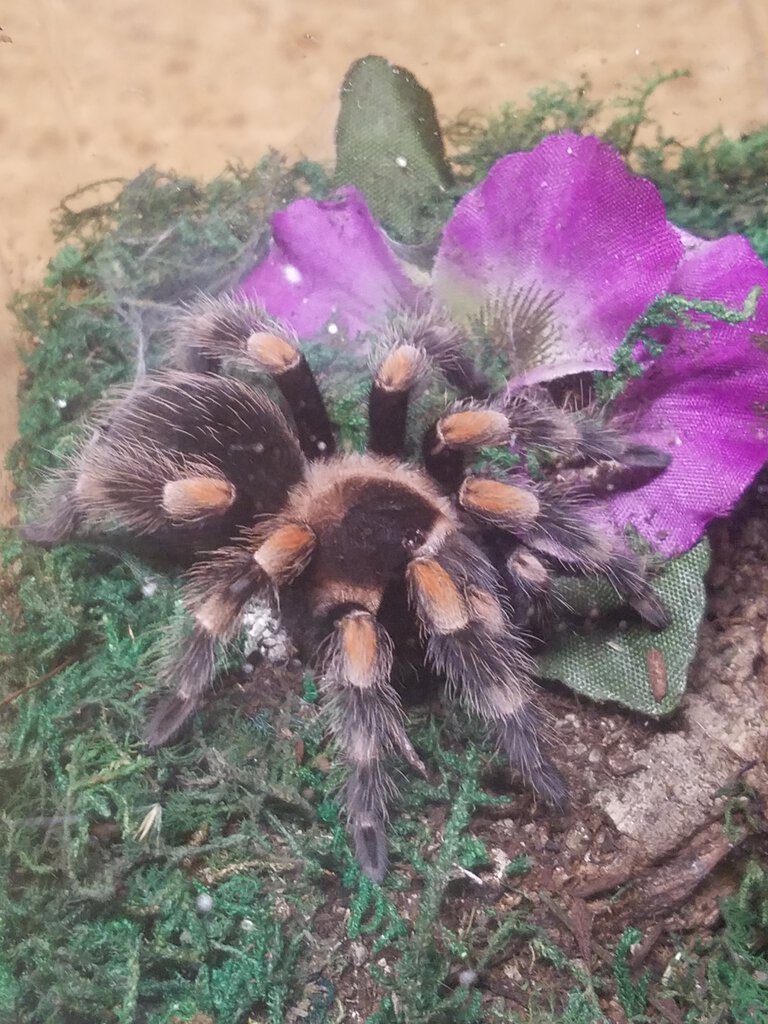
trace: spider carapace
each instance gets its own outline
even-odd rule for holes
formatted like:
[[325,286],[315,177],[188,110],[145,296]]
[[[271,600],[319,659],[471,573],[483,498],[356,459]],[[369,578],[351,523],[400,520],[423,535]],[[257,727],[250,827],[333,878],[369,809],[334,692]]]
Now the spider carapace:
[[[190,633],[162,657],[160,675],[171,692],[157,707],[147,726],[147,740],[153,748],[171,740],[200,705],[214,681],[217,646],[237,635],[246,608],[255,601],[273,601],[298,652],[317,671],[328,720],[347,770],[344,797],[351,835],[360,864],[371,879],[382,879],[387,863],[385,824],[395,788],[387,765],[394,755],[425,772],[406,732],[398,684],[414,666],[444,681],[448,691],[488,724],[513,768],[551,805],[566,804],[566,786],[543,746],[527,632],[532,609],[545,602],[553,573],[605,574],[624,600],[654,628],[664,628],[667,614],[646,579],[641,561],[623,541],[590,516],[590,501],[567,467],[610,466],[631,477],[661,472],[669,459],[655,449],[634,443],[591,410],[567,411],[539,387],[492,396],[464,350],[457,330],[438,313],[403,318],[386,330],[370,390],[368,454],[337,454],[334,432],[316,382],[293,333],[253,304],[225,297],[201,299],[179,313],[172,327],[182,353],[193,354],[198,372],[172,371],[148,377],[105,405],[96,430],[56,481],[41,516],[23,529],[28,539],[49,545],[107,530],[142,538],[171,557],[192,562],[183,597],[191,619]],[[408,401],[431,374],[440,374],[465,398],[438,417],[422,438],[420,466],[405,459]],[[470,472],[477,450],[491,446],[547,453],[550,469],[534,482],[521,467],[489,476]],[[221,372],[232,359],[272,378],[282,396],[285,412],[262,390]]]

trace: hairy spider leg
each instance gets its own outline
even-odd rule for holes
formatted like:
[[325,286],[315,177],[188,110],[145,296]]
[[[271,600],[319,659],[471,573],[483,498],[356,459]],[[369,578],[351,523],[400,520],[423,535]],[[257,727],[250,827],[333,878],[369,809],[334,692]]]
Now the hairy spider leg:
[[535,490],[528,479],[520,474],[515,483],[471,475],[465,477],[458,490],[457,503],[464,512],[483,527],[483,546],[500,575],[509,596],[516,624],[523,624],[535,616],[537,621],[548,613],[550,574],[546,565],[522,544],[519,534],[522,529],[528,529],[535,523],[540,511],[540,503]]
[[[518,398],[512,405],[501,408],[497,402],[456,409],[441,417],[424,436],[424,460],[429,472],[447,488],[458,492],[459,506],[490,530],[510,534],[536,553],[547,556],[564,569],[588,575],[603,572],[620,595],[654,628],[664,628],[669,622],[668,613],[646,579],[642,560],[620,539],[590,519],[582,509],[582,496],[570,493],[567,487],[550,481],[538,486],[519,473],[512,482],[465,476],[465,454],[481,447],[520,442],[556,450],[569,461],[608,459],[636,462],[655,473],[667,466],[667,457],[647,446],[635,446],[618,431],[585,417],[570,427],[571,416],[540,396]],[[515,547],[510,546],[505,565],[512,584],[533,583],[539,574],[537,565],[515,563]],[[514,578],[522,567],[523,575],[532,568],[527,581]],[[509,594],[514,598],[518,587],[512,586]]]
[[289,582],[301,573],[311,556],[315,546],[315,536],[309,528],[300,523],[286,522],[275,527],[258,546],[240,546],[220,549],[190,572],[190,581],[184,591],[184,602],[195,622],[191,635],[179,639],[161,656],[159,677],[174,692],[159,704],[146,728],[146,739],[150,747],[155,748],[169,741],[197,709],[214,680],[216,652],[219,644],[229,639],[238,630],[246,605],[255,598],[273,598],[278,587]]
[[464,477],[467,452],[475,451],[481,447],[499,445],[512,440],[512,432],[507,418],[503,411],[488,404],[473,404],[457,408],[440,417],[425,433],[422,443],[422,454],[425,467],[430,474],[448,492],[458,491]]
[[485,446],[508,444],[514,439],[508,416],[495,402],[460,407],[444,415],[427,431],[423,440],[423,457],[427,470],[448,491],[456,494],[458,506],[483,527],[483,545],[495,558],[500,576],[513,606],[515,623],[525,622],[536,608],[539,612],[546,607],[549,576],[546,566],[530,552],[525,552],[519,539],[511,535],[520,523],[530,524],[539,512],[538,499],[526,479],[521,476],[519,486],[474,476],[466,476],[467,454]]
[[630,480],[629,469],[636,472],[636,486],[646,483],[670,464],[671,456],[649,445],[635,442],[622,430],[620,421],[607,421],[594,405],[578,409],[568,409],[556,404],[544,387],[529,387],[512,394],[500,405],[509,420],[516,449],[541,451],[567,465],[611,463],[623,468],[625,482]]
[[[532,483],[520,474],[514,483],[469,476],[463,481],[458,494],[459,507],[492,530],[491,537],[499,531],[515,538],[503,554],[507,582],[513,597],[520,590],[532,589],[540,582],[545,590],[549,575],[537,554],[556,564],[560,569],[585,575],[604,574],[621,597],[634,607],[648,624],[659,630],[669,624],[668,613],[646,578],[643,562],[620,537],[613,534],[608,526],[592,520],[584,509],[582,499],[557,482]],[[530,552],[526,555],[519,550],[520,541]]]
[[369,431],[368,449],[375,454],[400,457],[404,456],[407,427],[407,417],[409,400],[415,388],[429,371],[430,363],[423,349],[411,344],[405,343],[392,347],[381,360],[375,372],[369,397],[368,409]]
[[489,393],[489,385],[466,351],[466,339],[461,331],[440,308],[432,306],[424,312],[410,312],[397,315],[388,322],[383,332],[385,352],[377,363],[369,399],[369,449],[378,455],[403,456],[405,449],[408,404],[413,391],[433,369],[439,371],[450,386],[456,389],[463,398],[486,399]]
[[493,727],[501,747],[513,768],[519,771],[532,788],[553,806],[564,807],[568,801],[566,783],[543,749],[540,738],[542,721],[534,701],[533,663],[527,652],[525,640],[511,621],[502,596],[501,580],[481,551],[464,535],[452,532],[434,551],[428,547],[408,564],[407,575],[410,597],[425,636],[427,661],[446,679],[449,688],[477,715]]
[[282,322],[271,317],[259,306],[240,297],[224,295],[216,297],[202,296],[182,310],[172,321],[170,327],[181,353],[190,347],[210,360],[218,373],[225,358],[235,359],[270,376],[284,397],[293,416],[302,451],[308,459],[329,458],[336,450],[335,436],[319,387],[300,347],[295,332]]
[[184,562],[196,551],[226,543],[256,517],[277,513],[291,488],[302,479],[306,464],[294,434],[281,410],[265,394],[233,378],[174,372],[157,376],[104,402],[95,432],[39,502],[38,516],[22,530],[25,536],[40,543],[59,543],[86,529],[116,529],[131,538],[151,539],[156,554]]
[[[497,397],[485,403],[475,403],[456,408],[443,415],[426,433],[422,447],[426,469],[448,490],[458,490],[463,478],[467,453],[482,447],[510,443],[518,450],[540,451],[557,460],[556,470],[561,471],[562,466],[604,466],[602,473],[593,476],[595,482],[606,489],[620,488],[629,489],[645,484],[669,465],[672,457],[649,445],[634,442],[616,425],[605,421],[594,408],[571,411],[557,406],[544,389],[530,387],[507,398]],[[583,475],[586,484],[590,477]]]
[[585,512],[579,499],[556,483],[545,483],[538,488],[540,511],[534,523],[518,527],[515,532],[527,547],[551,560],[562,569],[584,575],[603,574],[622,598],[637,611],[646,623],[656,629],[666,628],[670,621],[668,611],[649,583],[643,559],[631,549],[623,539],[612,532],[609,526],[594,520]]
[[385,327],[385,336],[393,346],[409,344],[423,352],[429,359],[432,365],[442,373],[447,383],[462,396],[485,400],[490,394],[490,384],[476,366],[468,350],[466,333],[450,317],[444,308],[430,301],[425,307],[399,313],[391,318]]
[[286,400],[293,415],[302,451],[310,459],[331,457],[336,452],[336,442],[333,430],[321,392],[303,353],[296,347],[291,349],[289,342],[275,335],[265,334],[252,334],[248,340],[248,348],[254,362],[269,373]]
[[386,755],[396,752],[403,754],[411,765],[425,775],[425,770],[406,735],[399,697],[390,681],[393,653],[391,640],[371,613],[361,608],[351,610],[338,619],[324,645],[321,681],[330,728],[348,768],[344,797],[349,828],[358,861],[364,873],[375,881],[382,881],[387,869],[387,845],[385,831],[389,804],[397,792],[386,766]]

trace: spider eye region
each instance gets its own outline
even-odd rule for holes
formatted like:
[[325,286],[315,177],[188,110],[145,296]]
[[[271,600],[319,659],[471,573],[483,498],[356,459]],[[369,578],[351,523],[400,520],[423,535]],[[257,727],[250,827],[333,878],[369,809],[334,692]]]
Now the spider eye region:
[[402,539],[403,548],[410,553],[414,551],[423,545],[426,539],[425,533],[417,528],[409,528],[404,531]]

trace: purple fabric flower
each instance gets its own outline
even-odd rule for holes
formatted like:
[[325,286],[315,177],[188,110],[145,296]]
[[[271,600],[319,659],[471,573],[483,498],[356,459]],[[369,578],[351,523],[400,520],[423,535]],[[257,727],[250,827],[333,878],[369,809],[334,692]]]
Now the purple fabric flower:
[[241,292],[287,322],[306,340],[338,334],[352,343],[378,328],[390,315],[438,301],[459,324],[501,315],[514,373],[511,388],[547,381],[576,372],[612,369],[612,356],[637,318],[661,295],[674,292],[695,299],[714,299],[739,309],[755,285],[766,289],[753,320],[735,326],[713,321],[708,330],[666,329],[658,335],[665,351],[627,390],[615,407],[641,439],[673,452],[673,464],[651,484],[611,500],[607,510],[620,527],[631,525],[668,556],[684,552],[698,540],[709,521],[728,512],[768,457],[767,423],[758,406],[768,400],[768,355],[754,343],[754,336],[768,333],[768,270],[741,236],[708,243],[678,230],[666,220],[663,203],[653,184],[630,173],[619,155],[599,140],[566,133],[546,138],[534,150],[501,158],[482,183],[459,202],[443,233],[429,288],[415,285],[415,271],[406,272],[356,189],[343,188],[331,202],[297,201],[273,217],[273,241],[267,256],[242,283]]
[[673,454],[671,465],[663,474],[638,491],[616,495],[609,504],[611,516],[618,525],[630,524],[661,552],[671,556],[687,550],[699,539],[710,520],[727,514],[768,458],[768,354],[756,345],[755,338],[768,335],[768,270],[740,235],[714,241],[691,240],[689,235],[686,253],[670,282],[669,291],[690,298],[719,301],[738,309],[756,284],[763,289],[754,319],[734,325],[714,321],[708,329],[694,330],[680,326],[658,332],[665,349],[659,360],[642,359],[649,365],[642,377],[632,382],[615,409],[629,418],[637,437]]
[[354,338],[358,333],[371,330],[387,315],[409,307],[416,301],[418,290],[410,281],[387,243],[386,237],[373,219],[361,193],[352,186],[338,190],[334,199],[323,202],[306,199],[297,200],[272,217],[272,242],[266,257],[240,284],[242,294],[262,304],[267,311],[290,323],[300,337],[310,340],[323,333]]
[[533,150],[503,157],[493,166],[484,182],[461,200],[444,231],[434,273],[434,290],[455,314],[505,297],[528,296],[549,304],[545,330],[526,331],[525,321],[516,325],[513,316],[511,344],[518,363],[516,384],[532,384],[571,373],[612,369],[612,354],[634,321],[665,288],[683,252],[680,237],[666,219],[663,203],[653,183],[631,174],[615,151],[595,138],[568,133],[549,137]]

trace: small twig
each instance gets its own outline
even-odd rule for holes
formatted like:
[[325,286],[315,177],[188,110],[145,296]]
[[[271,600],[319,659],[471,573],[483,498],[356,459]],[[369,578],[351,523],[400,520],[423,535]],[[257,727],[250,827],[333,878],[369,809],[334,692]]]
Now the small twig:
[[581,956],[588,968],[591,966],[592,954],[592,927],[594,915],[592,910],[586,906],[586,902],[578,897],[574,897],[571,904],[570,912],[568,916],[569,926],[575,937]]
[[[582,922],[576,923],[569,915],[564,908],[560,907],[547,893],[540,891],[538,895],[541,901],[547,908],[575,938],[579,949],[579,953],[588,965],[595,953],[606,963],[611,962],[612,957],[611,953],[594,939],[591,933],[591,927],[587,934],[581,926]],[[584,957],[588,947],[589,956]]]
[[459,864],[455,864],[455,868],[461,875],[479,886],[484,886],[484,880],[475,873]]
[[725,858],[738,848],[747,836],[733,841],[724,834],[722,824],[715,822],[696,834],[678,854],[662,865],[648,870],[636,877],[631,891],[614,911],[615,921],[645,920],[666,915],[689,899]]
[[31,683],[5,696],[0,702],[0,709],[10,704],[18,698],[36,688],[51,679],[76,661],[75,657],[68,657],[57,666]]
[[638,864],[636,858],[631,858],[629,865],[610,871],[605,871],[577,886],[573,895],[585,900],[590,900],[596,897],[613,891],[634,880],[645,864]]
[[652,995],[648,998],[650,1003],[669,1024],[683,1024],[683,1016],[674,1004],[669,1000],[663,1000]]
[[665,930],[666,925],[662,922],[657,922],[650,929],[647,935],[637,947],[631,953],[629,959],[629,964],[630,970],[634,973],[638,971],[643,965],[651,951]]

